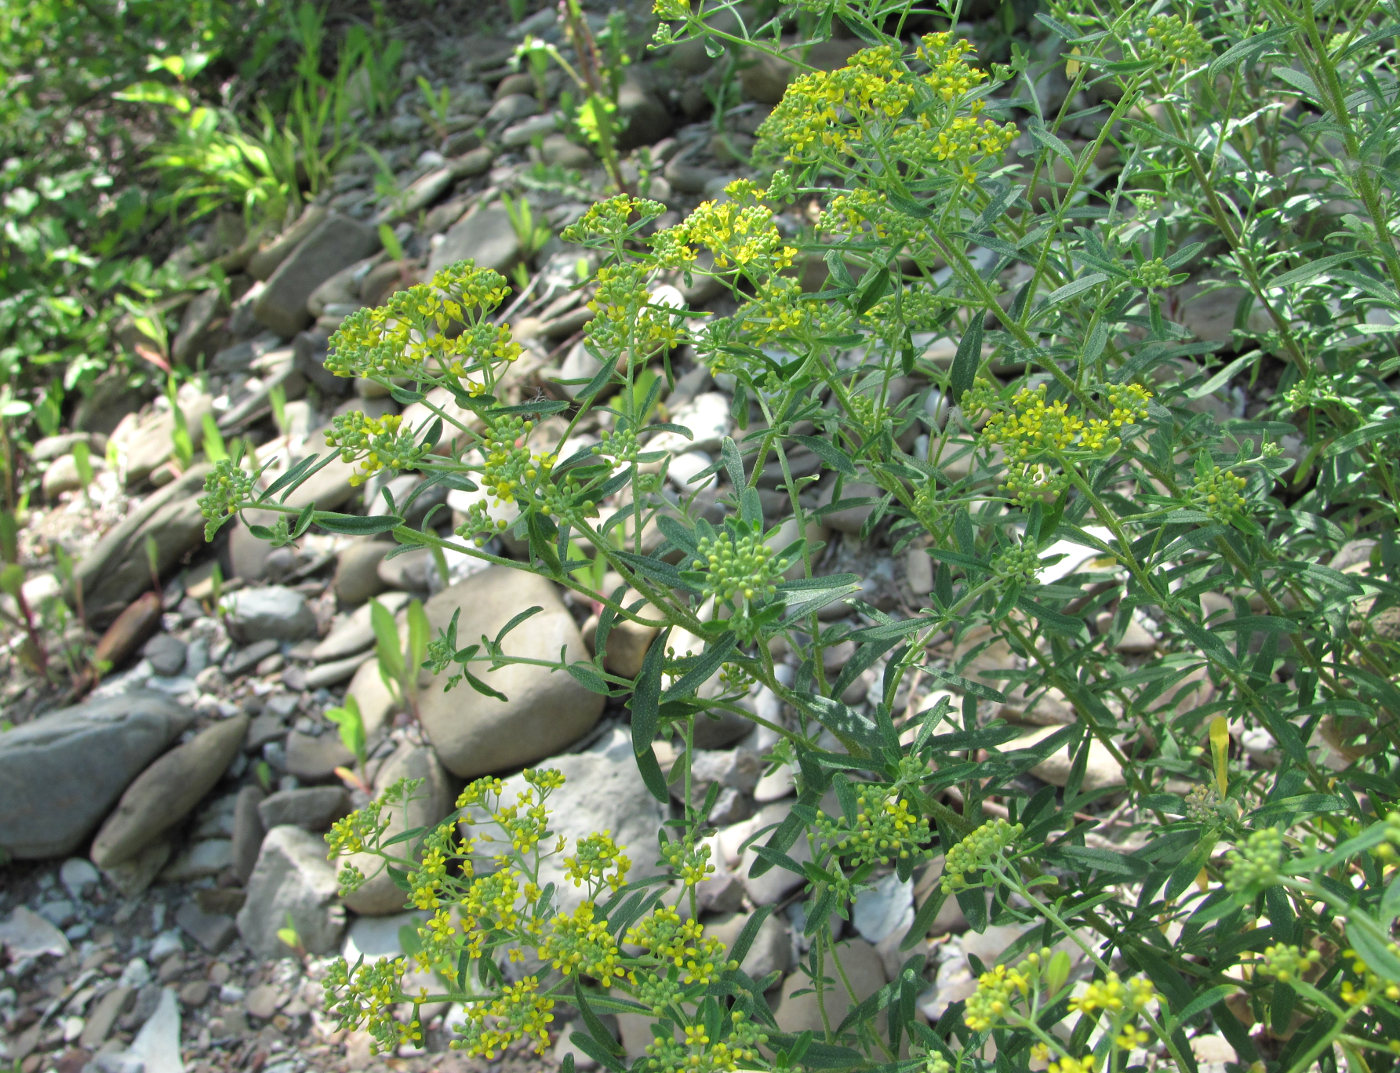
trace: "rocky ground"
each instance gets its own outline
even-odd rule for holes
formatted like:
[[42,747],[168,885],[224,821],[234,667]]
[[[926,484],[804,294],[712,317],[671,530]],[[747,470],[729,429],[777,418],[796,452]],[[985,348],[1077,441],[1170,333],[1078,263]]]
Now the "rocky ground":
[[[360,799],[335,770],[355,764],[323,713],[354,694],[370,729],[371,763],[359,776],[378,790],[406,773],[427,779],[430,795],[399,822],[430,823],[445,815],[466,779],[547,761],[569,775],[557,812],[566,835],[608,828],[644,863],[663,817],[636,777],[623,717],[567,677],[521,667],[496,676],[509,705],[424,684],[421,723],[408,721],[378,677],[368,600],[399,610],[421,598],[435,626],[460,611],[459,637],[489,635],[527,606],[543,607],[516,652],[545,658],[586,652],[590,608],[527,574],[448,559],[446,579],[426,553],[387,557],[391,544],[314,535],[276,551],[235,525],[206,547],[197,504],[207,467],[176,464],[172,407],[111,381],[73,416],[72,433],[37,445],[44,495],[22,534],[31,606],[64,592],[99,632],[112,670],[71,704],[22,675],[14,643],[3,650],[3,716],[15,725],[0,738],[0,840],[15,859],[0,872],[0,1056],[21,1073],[192,1070],[474,1069],[478,1064],[442,1050],[451,1011],[436,1011],[427,1053],[370,1058],[366,1036],[338,1032],[325,1016],[319,984],[329,956],[396,952],[403,896],[381,879],[342,903],[321,834]],[[559,38],[549,13],[498,33],[419,32],[405,85],[418,74],[451,87],[451,113],[433,118],[412,89],[372,140],[394,174],[391,191],[368,153],[342,165],[331,193],[273,241],[245,242],[232,218],[202,227],[176,255],[192,266],[219,260],[230,278],[231,305],[211,291],[188,304],[172,352],[177,362],[206,368],[176,399],[197,451],[206,414],[225,436],[257,443],[259,461],[288,463],[324,448],[317,430],[343,410],[389,411],[393,400],[326,374],[328,336],[350,311],[463,256],[526,280],[508,313],[528,354],[514,388],[518,401],[561,390],[553,380],[592,371],[579,340],[588,296],[574,287],[578,253],[551,237],[538,251],[524,247],[500,196],[524,197],[554,235],[608,185],[591,151],[566,133],[557,102],[563,79],[551,70],[543,103],[534,80],[507,62],[526,32]],[[771,62],[745,69],[723,124],[712,122],[713,62],[694,47],[629,67],[620,103],[628,179],[680,215],[742,173],[742,152],[791,72]],[[783,816],[791,778],[761,772],[765,739],[741,719],[702,726],[699,779],[723,785],[712,820],[721,872],[703,896],[707,922],[723,936],[757,905],[785,905],[797,879],[776,870],[752,880],[738,848],[752,830]],[[933,581],[926,554],[898,558],[857,538],[866,515],[858,508],[825,517],[823,566],[868,577],[866,600],[891,611],[917,609]],[[730,426],[728,395],[682,352],[668,412],[696,436],[669,471],[674,483],[705,468]],[[850,970],[874,989],[895,965],[917,892],[892,881],[863,901],[852,923]],[[960,935],[966,924],[952,911],[936,923],[929,946],[942,966],[924,1004],[930,1016],[968,992],[967,952],[993,961],[1007,934]],[[366,512],[382,486],[353,487],[338,460],[301,488],[292,502]],[[1236,298],[1181,291],[1175,309],[1201,339],[1227,339]],[[799,942],[782,912],[771,918],[745,967],[753,974],[792,969]],[[999,713],[1027,723],[1027,739],[1073,717],[1052,695]],[[802,1026],[813,1013],[790,974],[774,1002],[787,1026]],[[1158,648],[1151,620],[1141,620],[1120,642],[1129,657],[1149,661]],[[615,670],[634,674],[650,636],[639,632],[617,646]],[[716,294],[675,281],[675,301],[724,311]],[[911,383],[936,435],[941,402],[929,385]],[[568,1033],[550,1056],[509,1055],[505,1068],[553,1067]],[[72,449],[85,440],[98,471],[84,489]],[[1109,759],[1095,754],[1087,784],[1122,781]],[[860,705],[879,676],[874,667],[843,698]],[[753,710],[782,719],[776,696],[756,691]],[[403,259],[383,250],[378,224],[391,224]],[[1247,400],[1226,395],[1200,404],[1239,413]],[[60,577],[58,548],[75,561],[74,582]],[[1006,665],[1011,652],[988,649],[984,666]],[[390,485],[398,502],[413,486],[411,476]],[[950,359],[956,340],[926,340]],[[291,922],[301,950],[276,934]],[[1052,759],[1037,776],[1064,781]],[[825,63],[854,47],[837,41]],[[439,503],[420,497],[417,518]]]

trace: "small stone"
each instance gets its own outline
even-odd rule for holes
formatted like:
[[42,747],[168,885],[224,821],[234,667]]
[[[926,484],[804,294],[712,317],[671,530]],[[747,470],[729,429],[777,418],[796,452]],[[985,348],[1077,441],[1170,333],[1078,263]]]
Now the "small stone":
[[329,829],[332,823],[348,813],[350,804],[348,795],[342,786],[323,786],[282,791],[272,794],[259,804],[258,809],[260,818],[265,829],[291,824],[313,832],[322,832]]
[[73,857],[66,860],[60,868],[59,877],[62,884],[71,896],[77,899],[82,899],[90,888],[100,885],[101,879],[100,873],[92,863],[82,858]]
[[261,984],[249,991],[244,1000],[244,1007],[249,1016],[259,1020],[269,1020],[278,1009],[285,1003],[286,999],[273,984]]
[[230,636],[243,644],[267,639],[296,641],[313,634],[317,627],[315,616],[301,592],[282,586],[264,586],[239,590],[228,594],[223,604]]
[[218,954],[233,941],[238,929],[231,917],[218,913],[205,912],[196,902],[183,902],[175,912],[175,923],[180,926],[190,938],[211,954]]
[[142,650],[143,657],[148,660],[156,674],[166,677],[171,677],[180,673],[184,668],[186,660],[186,645],[181,640],[168,634],[157,634],[145,644]]

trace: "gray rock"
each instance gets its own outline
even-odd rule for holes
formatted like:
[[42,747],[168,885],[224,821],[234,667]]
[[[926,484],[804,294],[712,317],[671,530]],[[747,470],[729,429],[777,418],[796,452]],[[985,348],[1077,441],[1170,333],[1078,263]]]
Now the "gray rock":
[[168,677],[178,674],[185,666],[187,648],[184,642],[170,634],[157,634],[143,647],[142,656],[149,661],[156,674]]
[[207,912],[192,899],[181,903],[175,914],[175,920],[179,927],[205,950],[210,953],[218,953],[225,949],[237,933],[237,928],[233,918],[226,915]]
[[487,123],[501,125],[514,122],[539,113],[539,103],[532,94],[522,93],[514,93],[503,96],[494,103],[484,118]]
[[394,544],[378,541],[357,541],[345,547],[339,554],[332,582],[332,589],[341,607],[357,606],[384,590],[385,586],[378,574],[378,565]]
[[28,859],[62,856],[75,850],[99,823],[130,782],[185,729],[193,717],[185,708],[157,692],[136,691],[56,711],[0,735],[0,844],[13,858]]
[[106,626],[152,583],[146,548],[146,537],[154,538],[156,570],[163,578],[187,553],[204,544],[204,520],[197,503],[211,466],[200,464],[192,467],[178,479],[145,499],[135,510],[105,534],[75,568],[73,584],[65,588],[65,599],[72,605],[80,584],[89,623],[100,629]]
[[[384,764],[374,779],[377,796],[402,778],[425,779],[416,796],[404,806],[390,806],[384,811],[389,823],[384,838],[390,838],[412,828],[435,825],[449,814],[456,798],[452,782],[430,748],[405,742]],[[337,868],[346,863],[357,865],[369,878],[359,889],[344,896],[345,906],[362,915],[375,916],[403,911],[408,896],[396,886],[386,871],[382,870],[380,859],[368,853],[353,854],[345,862],[337,862]],[[411,847],[400,845],[395,852],[404,855]]]
[[184,818],[217,783],[240,750],[250,721],[243,713],[208,727],[188,742],[172,750],[144,770],[126,790],[112,815],[106,820],[95,839],[89,856],[97,866],[106,870],[127,861]]
[[311,228],[307,236],[267,279],[265,287],[253,305],[253,314],[259,322],[287,339],[293,337],[313,320],[307,306],[308,298],[316,288],[347,265],[373,254],[379,247],[379,236],[373,227],[338,213],[328,213]]
[[[55,502],[65,492],[77,491],[84,487],[75,457],[70,454],[64,454],[53,460],[44,471],[41,484],[43,494],[47,502]],[[99,456],[89,456],[94,471],[106,468],[104,460]]]
[[651,66],[629,66],[625,71],[617,96],[617,144],[619,149],[625,151],[644,145],[652,145],[666,137],[675,126],[675,119],[658,94]]
[[263,827],[269,830],[279,826],[291,825],[316,833],[327,831],[332,823],[348,813],[350,804],[347,792],[341,786],[321,786],[279,791],[259,802],[258,811]]
[[252,672],[259,663],[268,657],[280,651],[280,642],[271,638],[255,640],[245,647],[231,653],[224,662],[223,671],[230,678],[235,678]]
[[148,888],[156,879],[160,872],[172,855],[173,847],[169,839],[162,838],[148,845],[126,860],[103,870],[105,878],[123,897],[134,899]]
[[127,1057],[139,1063],[143,1073],[184,1073],[180,1042],[181,1019],[177,998],[173,988],[161,988],[159,1000],[155,1010],[143,1025],[126,1053]]
[[594,154],[585,146],[579,144],[562,132],[546,133],[540,143],[539,149],[540,159],[547,165],[569,169],[580,169],[588,167],[594,162]]
[[436,559],[429,548],[413,548],[380,560],[377,569],[379,579],[388,589],[405,590],[422,595],[431,591],[436,583],[440,584],[440,574]]
[[541,140],[550,133],[558,129],[560,121],[555,115],[538,115],[525,118],[503,130],[500,135],[500,144],[506,148],[519,148],[530,145],[536,140]]
[[834,510],[825,510],[837,501],[837,480],[833,477],[822,482],[819,492],[820,507],[825,511],[820,516],[822,524],[836,531],[851,534],[859,534],[874,510],[879,498],[885,495],[882,489],[871,483],[847,480],[841,483],[839,502],[860,501]]
[[101,995],[87,1012],[84,1027],[78,1041],[79,1045],[89,1050],[96,1050],[109,1036],[117,1019],[123,1012],[135,993],[134,989],[120,986],[115,986]]
[[[552,756],[590,730],[601,715],[604,698],[585,689],[570,675],[541,666],[508,666],[489,672],[479,667],[475,671],[482,680],[506,696],[505,702],[480,694],[463,684],[445,693],[443,686],[450,671],[438,677],[425,672],[420,677],[420,720],[446,768],[465,779],[530,763]],[[425,608],[434,636],[447,625],[458,610],[457,641],[464,646],[484,635],[494,638],[512,617],[535,604],[544,608],[504,638],[506,654],[555,661],[562,650],[569,661],[588,658],[577,626],[551,583],[534,575],[495,565],[469,577],[427,600]]]
[[312,203],[306,206],[298,220],[250,256],[247,266],[247,273],[257,280],[266,281],[280,265],[315,229],[328,214],[324,206]]
[[336,768],[352,766],[356,760],[354,754],[344,746],[334,728],[329,728],[325,734],[313,735],[295,729],[287,735],[285,763],[287,772],[302,780],[310,782],[320,781],[332,777]]
[[[364,662],[364,654],[358,654],[337,660],[321,663],[304,672],[302,688],[314,690],[338,685],[352,678]],[[300,673],[300,668],[294,668],[286,673],[291,676],[294,671]]]
[[171,345],[171,356],[175,364],[194,367],[196,358],[210,349],[216,333],[212,330],[215,319],[224,309],[223,297],[217,289],[212,287],[194,295],[187,305],[182,316],[181,324]]
[[[143,482],[156,469],[172,459],[174,452],[174,435],[177,425],[175,410],[163,405],[141,417],[123,422],[112,436],[126,487],[131,487]],[[176,399],[182,421],[195,451],[200,449],[204,436],[204,417],[213,414],[213,398],[190,382],[181,388]]]
[[265,831],[258,806],[266,796],[259,786],[249,785],[241,788],[236,799],[234,813],[234,825],[232,837],[233,868],[240,881],[246,883],[255,866]]
[[239,933],[251,951],[264,959],[291,956],[293,952],[276,934],[288,925],[294,929],[303,947],[310,953],[327,954],[337,949],[345,924],[345,911],[336,899],[336,870],[326,859],[326,844],[320,837],[290,825],[272,829],[264,840],[257,864],[248,882],[246,902],[236,917]]
[[[822,1009],[809,976],[801,971],[790,974],[784,981],[779,994],[771,1006],[780,1031],[794,1033],[810,1030],[818,1034],[824,1031]],[[872,947],[860,939],[838,944],[835,953],[858,1001],[863,1000],[877,991],[887,982],[879,953]],[[833,1025],[839,1022],[854,1004],[845,987],[839,983],[825,989],[823,997],[826,1015]],[[879,1031],[884,1036],[882,1016]]]
[[[758,982],[774,972],[785,973],[793,967],[793,951],[791,929],[779,914],[770,914],[761,925],[750,949],[740,966],[745,973]],[[736,912],[705,923],[705,932],[725,942],[726,948],[732,948],[749,919],[749,914]]]
[[42,916],[24,906],[17,906],[0,928],[0,949],[7,952],[11,962],[33,959],[43,955],[63,956],[71,952],[69,941],[57,927]]
[[[364,603],[349,615],[338,616],[329,633],[316,645],[311,654],[311,659],[317,662],[338,659],[364,652],[376,643],[372,625],[372,603]],[[409,603],[410,595],[402,592],[390,592],[383,595],[377,602],[384,606],[391,614],[395,614]]]
[[314,634],[317,627],[315,616],[301,592],[282,586],[265,586],[230,592],[223,602],[229,634],[236,642],[245,643],[265,639],[296,641]]
[[430,257],[429,271],[433,273],[448,265],[458,261],[470,259],[480,268],[487,268],[504,273],[522,257],[519,239],[504,207],[493,205],[470,212],[450,228]]
[[159,877],[162,883],[183,882],[220,876],[232,867],[234,861],[231,840],[227,838],[207,838],[187,846],[169,863],[162,870]]
[[60,880],[66,891],[75,899],[83,900],[89,888],[100,886],[101,880],[100,872],[88,861],[79,857],[72,857],[64,861],[59,873]]

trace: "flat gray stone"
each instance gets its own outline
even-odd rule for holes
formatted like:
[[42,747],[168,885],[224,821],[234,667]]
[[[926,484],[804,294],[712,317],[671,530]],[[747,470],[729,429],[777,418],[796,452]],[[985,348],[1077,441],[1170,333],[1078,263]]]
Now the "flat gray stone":
[[505,209],[499,206],[491,206],[470,212],[448,230],[441,243],[432,253],[429,263],[429,273],[435,273],[442,268],[458,261],[470,259],[480,268],[487,268],[504,273],[521,258],[522,252],[519,239]]
[[99,868],[109,869],[132,858],[177,823],[184,819],[218,782],[242,747],[250,719],[242,713],[207,727],[188,742],[168,752],[149,767],[127,788],[113,814],[107,819],[93,843],[90,857]]
[[323,786],[285,790],[274,793],[258,804],[259,817],[265,830],[290,824],[315,833],[327,831],[333,822],[349,812],[349,797],[344,788],[339,786]]
[[105,816],[131,781],[191,723],[192,714],[164,694],[152,691],[137,691],[52,712],[4,733],[0,742],[0,845],[14,858],[31,859],[64,856],[77,849]]
[[230,636],[239,643],[250,643],[267,639],[297,641],[314,634],[317,627],[316,619],[304,596],[296,590],[282,586],[263,586],[230,592],[224,599],[223,607]]
[[88,622],[100,629],[111,623],[133,600],[151,587],[151,571],[146,552],[146,537],[154,537],[156,568],[162,578],[191,551],[204,545],[204,520],[196,501],[203,493],[205,479],[212,467],[198,463],[180,477],[144,500],[135,510],[103,536],[74,569],[74,585],[66,588],[65,597],[72,606],[76,598],[75,585],[80,584]]
[[253,314],[257,321],[285,338],[291,338],[313,321],[307,303],[315,289],[343,268],[376,252],[380,244],[376,228],[331,211],[316,223],[305,238],[268,278],[265,286],[253,305]]

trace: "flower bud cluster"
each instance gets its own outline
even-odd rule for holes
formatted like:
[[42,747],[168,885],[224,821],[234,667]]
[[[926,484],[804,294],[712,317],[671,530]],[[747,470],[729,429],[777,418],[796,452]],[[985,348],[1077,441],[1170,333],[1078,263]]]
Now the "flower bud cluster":
[[697,545],[700,558],[693,560],[692,568],[704,572],[703,595],[727,601],[740,601],[745,603],[767,599],[775,595],[778,582],[782,580],[783,566],[758,534],[748,533],[736,537],[727,529],[714,536],[701,537]]
[[1155,58],[1170,63],[1188,65],[1198,63],[1211,53],[1195,23],[1185,21],[1178,15],[1157,14],[1153,16],[1145,31],[1148,44],[1146,51]]
[[[863,787],[856,799],[857,812],[851,820],[819,815],[815,824],[818,842],[849,870],[876,864],[887,865],[919,853],[934,838],[925,817],[914,815],[907,800],[888,787],[871,784]],[[840,892],[849,895],[851,890]]]
[[947,851],[941,888],[945,894],[976,885],[968,876],[1005,860],[1007,852],[1024,832],[1023,824],[1013,824],[999,817],[982,825]]
[[1281,868],[1285,858],[1285,849],[1282,834],[1276,826],[1251,832],[1242,847],[1230,851],[1226,858],[1227,868],[1225,879],[1226,888],[1232,892],[1255,892],[1274,885],[1279,881]]
[[1256,969],[1260,973],[1274,978],[1283,983],[1288,983],[1295,980],[1302,980],[1309,971],[1321,961],[1321,953],[1315,949],[1304,951],[1295,944],[1278,943],[1266,947]]
[[205,494],[196,501],[202,515],[206,520],[206,540],[211,540],[220,525],[230,516],[236,513],[251,500],[254,486],[254,476],[241,468],[237,461],[226,457],[218,461],[205,480]]
[[1192,503],[1218,520],[1227,521],[1245,510],[1249,503],[1243,494],[1247,480],[1230,470],[1222,469],[1213,463],[1203,468],[1192,485],[1190,493]]

